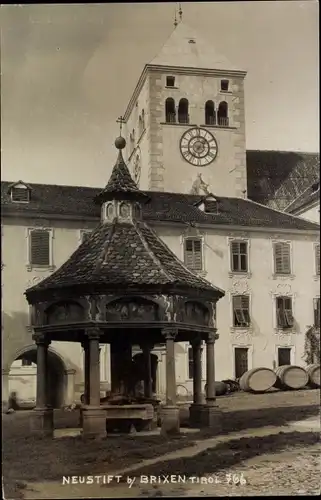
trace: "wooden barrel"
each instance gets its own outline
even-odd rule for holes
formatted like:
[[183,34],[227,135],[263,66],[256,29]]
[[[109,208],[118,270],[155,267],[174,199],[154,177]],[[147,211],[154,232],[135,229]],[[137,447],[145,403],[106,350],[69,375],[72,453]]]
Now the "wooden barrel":
[[240,389],[246,392],[262,393],[270,389],[275,383],[277,379],[275,372],[271,369],[260,367],[258,368],[254,368],[244,373],[241,377],[239,381]]
[[300,389],[306,386],[309,380],[309,377],[305,369],[299,366],[291,365],[283,365],[276,369],[275,372],[277,376],[277,379],[274,385],[277,388],[285,390],[288,389]]
[[315,388],[320,388],[320,364],[312,364],[307,366],[306,371],[308,375],[309,379],[308,383],[310,387]]

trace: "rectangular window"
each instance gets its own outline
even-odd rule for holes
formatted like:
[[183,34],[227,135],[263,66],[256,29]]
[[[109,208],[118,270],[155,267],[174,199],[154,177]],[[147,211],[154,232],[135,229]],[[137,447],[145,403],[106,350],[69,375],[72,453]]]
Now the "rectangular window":
[[277,327],[281,329],[285,329],[293,327],[294,323],[292,304],[292,297],[277,297],[276,302],[277,323]]
[[18,187],[14,187],[11,191],[11,198],[13,202],[29,202],[30,196],[30,192],[28,188],[21,187],[23,188]]
[[248,243],[245,241],[231,241],[231,272],[248,272]]
[[290,365],[291,363],[291,348],[285,348],[281,347],[283,348],[278,348],[278,366]]
[[233,297],[233,327],[248,327],[250,324],[249,301],[249,295],[238,295]]
[[42,229],[35,229],[30,232],[30,264],[34,266],[50,266],[50,231]]
[[184,262],[186,266],[193,270],[202,270],[203,263],[202,262],[202,242],[200,238],[186,238],[184,244]]
[[320,298],[315,298],[314,301],[314,325],[316,328],[320,328]]
[[320,276],[320,245],[318,244],[316,245],[315,246],[315,263],[316,275],[319,276]]
[[248,371],[248,348],[235,348],[234,351],[234,358],[235,374],[235,378],[240,378],[244,373]]
[[193,379],[194,373],[193,354],[193,350],[190,346],[190,348],[188,348],[188,377],[189,379]]
[[171,76],[167,76],[166,79],[166,86],[169,87],[174,87],[175,85],[175,77]]
[[291,274],[291,270],[290,249],[290,243],[283,242],[279,242],[274,244],[274,274]]
[[226,92],[228,92],[229,88],[229,81],[227,80],[221,80],[221,91]]

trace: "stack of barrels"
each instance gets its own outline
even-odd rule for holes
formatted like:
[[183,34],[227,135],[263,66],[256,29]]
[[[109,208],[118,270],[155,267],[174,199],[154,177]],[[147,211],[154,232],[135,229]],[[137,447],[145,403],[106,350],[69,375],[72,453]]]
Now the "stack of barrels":
[[310,365],[305,369],[302,367],[294,365],[287,365],[281,366],[274,370],[262,367],[252,369],[243,374],[239,381],[240,389],[246,392],[262,393],[267,391],[273,387],[282,390],[298,390],[308,386],[312,388],[320,388],[320,365],[317,364]]

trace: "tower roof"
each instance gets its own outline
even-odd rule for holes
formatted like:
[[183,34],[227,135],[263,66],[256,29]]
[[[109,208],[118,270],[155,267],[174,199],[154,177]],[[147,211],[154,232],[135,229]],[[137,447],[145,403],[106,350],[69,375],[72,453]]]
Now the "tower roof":
[[241,69],[237,68],[224,57],[217,53],[211,44],[200,37],[197,32],[192,29],[181,21],[175,28],[168,39],[165,43],[160,51],[149,64],[153,65],[194,68],[223,70],[228,71],[241,71]]
[[[88,293],[97,293],[111,291],[126,292],[134,291],[143,293],[151,291],[155,293],[183,293],[187,295],[205,295],[209,298],[219,298],[223,296],[224,292],[188,269],[145,222],[135,216],[137,212],[133,211],[131,220],[126,221],[119,219],[117,215],[111,220],[102,222],[59,269],[39,283],[26,291],[26,297],[31,304],[46,299],[59,298],[67,289],[69,294],[76,296]],[[102,200],[106,199],[131,200],[139,203],[139,198],[144,199],[148,197],[138,189],[131,176],[120,152],[117,161],[106,188],[97,196]]]

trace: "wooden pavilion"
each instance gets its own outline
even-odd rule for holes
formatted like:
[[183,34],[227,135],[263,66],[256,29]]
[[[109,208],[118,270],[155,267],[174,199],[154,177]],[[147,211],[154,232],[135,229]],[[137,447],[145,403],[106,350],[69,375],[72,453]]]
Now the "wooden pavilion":
[[[146,377],[145,396],[151,396],[151,351],[156,344],[166,345],[166,403],[162,410],[162,431],[168,433],[179,432],[179,411],[176,401],[175,356],[175,342],[190,342],[193,349],[194,374],[193,381],[193,403],[190,409],[191,420],[195,426],[208,426],[219,432],[220,416],[215,397],[214,344],[218,336],[216,329],[216,303],[225,293],[188,269],[144,221],[142,215],[142,205],[148,201],[148,194],[140,191],[131,176],[122,156],[122,150],[127,144],[122,136],[114,141],[119,153],[108,184],[94,201],[101,205],[101,223],[63,265],[48,277],[25,292],[32,314],[33,337],[37,347],[37,396],[33,419],[33,430],[43,435],[53,435],[53,409],[47,405],[48,346],[52,341],[81,343],[84,350],[84,375],[85,399],[83,407],[83,434],[93,436],[106,435],[106,409],[100,402],[100,344],[110,343],[112,390],[117,386],[122,368],[132,357],[132,346],[140,345],[146,360]],[[207,379],[206,404],[202,397],[201,351],[203,340],[206,344],[206,375]]]

